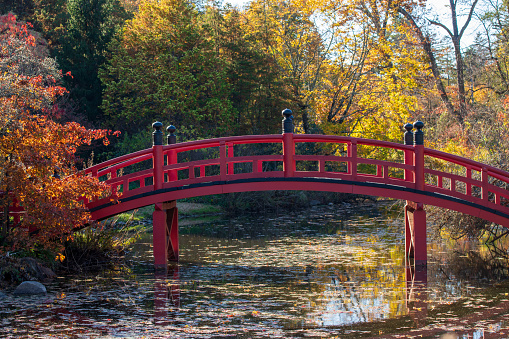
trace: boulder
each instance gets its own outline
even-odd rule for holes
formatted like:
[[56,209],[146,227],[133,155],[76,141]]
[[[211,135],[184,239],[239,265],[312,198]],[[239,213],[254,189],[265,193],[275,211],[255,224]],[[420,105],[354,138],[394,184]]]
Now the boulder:
[[2,292],[0,292],[0,299],[2,299],[6,297],[6,296],[7,295]]
[[15,294],[13,295],[37,295],[46,294],[47,292],[45,286],[40,283],[36,281],[24,281],[17,287],[13,293]]

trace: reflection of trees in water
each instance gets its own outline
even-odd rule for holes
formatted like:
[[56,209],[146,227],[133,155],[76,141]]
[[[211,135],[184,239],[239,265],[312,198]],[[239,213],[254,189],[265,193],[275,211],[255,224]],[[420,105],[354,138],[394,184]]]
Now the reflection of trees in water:
[[437,268],[440,270],[439,275],[443,275],[445,279],[450,280],[460,279],[463,280],[487,280],[492,281],[501,280],[509,278],[509,262],[507,257],[500,257],[496,255],[496,252],[491,249],[487,249],[484,251],[477,249],[470,249],[466,250],[455,250],[442,254],[438,260],[444,263]]
[[261,238],[270,238],[292,236],[304,236],[333,235],[345,231],[356,233],[355,224],[362,222],[364,228],[368,227],[374,230],[378,228],[381,223],[386,223],[387,211],[378,208],[381,204],[375,203],[356,205],[346,204],[316,206],[306,211],[263,214],[250,214],[224,220],[211,219],[209,223],[204,221],[194,224],[180,224],[180,234],[191,234],[217,238],[238,239]]
[[[507,268],[509,268],[509,229],[482,219],[457,212],[441,208],[429,206],[427,209],[428,215],[428,221],[431,235],[436,238],[443,239],[452,248],[461,248],[456,258],[464,258],[458,262],[464,266],[469,262],[475,266],[479,266],[480,273],[483,271],[481,266],[492,267],[496,270],[494,277],[507,277]],[[464,249],[469,246],[475,245],[476,249]],[[488,278],[491,272],[486,272]]]

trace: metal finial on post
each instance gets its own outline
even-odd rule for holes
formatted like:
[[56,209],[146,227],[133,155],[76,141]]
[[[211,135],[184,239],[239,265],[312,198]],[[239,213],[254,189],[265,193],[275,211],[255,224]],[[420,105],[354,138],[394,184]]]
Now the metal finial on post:
[[282,111],[282,114],[284,117],[283,121],[282,119],[283,126],[282,130],[283,134],[286,133],[292,133],[294,132],[293,119],[292,112],[290,109],[286,109]]
[[419,121],[414,122],[413,127],[417,129],[417,130],[414,134],[414,145],[424,145],[424,133],[422,130],[424,126],[424,124],[423,122],[418,120]]
[[162,129],[163,125],[162,123],[157,121],[152,124],[153,129],[154,127],[153,138],[153,145],[162,145],[163,143],[163,134]]
[[177,143],[176,136],[174,133],[176,131],[176,127],[172,125],[168,126],[167,129],[166,129],[168,133],[167,138],[167,143],[168,145],[175,144]]
[[412,132],[413,126],[412,124],[408,123],[404,125],[404,127],[406,131],[404,134],[404,144],[407,145],[413,145],[414,140],[414,133]]

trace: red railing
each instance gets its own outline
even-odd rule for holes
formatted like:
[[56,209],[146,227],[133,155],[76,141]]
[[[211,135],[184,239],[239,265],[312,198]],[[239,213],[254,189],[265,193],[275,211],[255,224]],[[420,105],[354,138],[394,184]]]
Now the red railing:
[[[396,186],[421,192],[435,193],[440,196],[455,198],[489,208],[509,215],[509,208],[507,202],[509,198],[509,173],[465,158],[426,148],[420,145],[412,146],[383,141],[338,136],[316,135],[295,135],[291,132],[280,135],[239,136],[187,142],[163,146],[158,146],[104,162],[87,169],[86,173],[103,179],[112,189],[112,193],[124,199],[129,197],[164,189],[208,182],[219,182],[224,184],[234,180],[261,178],[323,178],[340,179],[355,182],[368,182]],[[235,156],[235,146],[266,143],[278,144],[275,154]],[[297,154],[301,143],[326,144],[340,150],[332,154]],[[197,160],[179,159],[179,153],[198,150],[205,151],[213,157]],[[360,151],[359,148],[371,148],[371,152],[384,152],[392,160],[382,160],[371,157],[365,149]],[[94,208],[111,200],[109,196],[87,203],[88,208]],[[148,168],[137,170],[129,170],[143,162],[150,162]],[[248,164],[243,166],[242,171],[236,170],[236,164]]]

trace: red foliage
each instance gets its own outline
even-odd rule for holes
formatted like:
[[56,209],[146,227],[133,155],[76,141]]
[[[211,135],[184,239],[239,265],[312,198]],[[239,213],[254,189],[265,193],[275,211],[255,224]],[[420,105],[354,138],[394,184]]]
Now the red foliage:
[[[92,141],[102,139],[104,144],[108,144],[107,135],[116,134],[106,130],[89,130],[75,122],[60,124],[50,119],[52,115],[63,110],[54,105],[55,99],[67,92],[58,83],[62,75],[53,60],[46,57],[47,51],[40,48],[45,45],[29,31],[30,25],[16,22],[15,15],[9,14],[0,18],[0,109],[3,113],[0,119],[0,191],[9,193],[10,200],[15,199],[22,205],[26,213],[17,227],[9,228],[5,217],[2,225],[3,249],[29,248],[40,246],[57,249],[75,228],[89,222],[90,217],[80,201],[84,198],[89,199],[103,193],[106,187],[94,178],[80,174],[76,168],[76,150],[83,145],[90,145]],[[29,235],[27,230],[37,230],[37,235]]]

